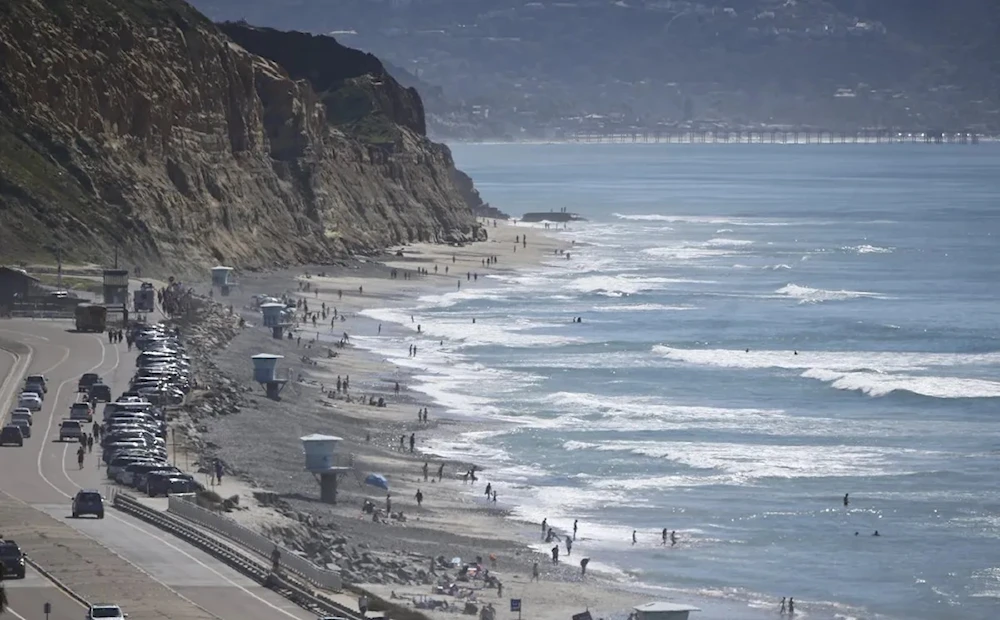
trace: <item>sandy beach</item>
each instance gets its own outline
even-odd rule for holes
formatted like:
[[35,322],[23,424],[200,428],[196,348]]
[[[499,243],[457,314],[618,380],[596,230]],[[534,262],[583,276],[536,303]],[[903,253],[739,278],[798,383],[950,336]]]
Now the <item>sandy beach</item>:
[[[358,314],[366,309],[396,306],[424,295],[463,288],[491,286],[488,274],[508,273],[540,265],[543,260],[572,260],[571,247],[538,226],[485,221],[491,240],[464,246],[412,244],[387,250],[384,257],[358,260],[344,267],[321,267],[240,277],[240,286],[226,300],[248,323],[212,361],[235,385],[243,400],[238,413],[229,415],[196,405],[193,419],[181,419],[181,427],[203,444],[200,449],[179,438],[179,451],[220,458],[235,476],[216,489],[224,497],[239,495],[240,508],[230,515],[299,549],[311,546],[302,541],[326,530],[328,559],[340,566],[346,581],[398,604],[418,607],[433,618],[455,617],[468,601],[493,605],[501,617],[513,617],[508,598],[522,598],[525,617],[557,620],[589,609],[595,617],[625,617],[632,606],[649,599],[626,589],[622,583],[592,570],[582,578],[579,561],[587,549],[574,548],[569,558],[562,543],[559,564],[528,547],[542,542],[540,525],[509,520],[501,486],[495,502],[485,496],[490,471],[476,471],[476,483],[464,476],[474,464],[438,461],[420,451],[429,436],[472,429],[469,421],[450,418],[421,393],[408,388],[408,371],[350,343],[350,336],[399,338],[420,325],[384,325]],[[314,432],[343,437],[342,457],[355,471],[341,478],[337,505],[319,503],[317,482],[304,469],[300,437]],[[275,340],[251,308],[254,294],[301,297],[311,313],[319,312],[315,326],[299,312],[292,339]],[[251,380],[250,356],[259,353],[283,354],[278,373],[291,379],[279,401],[269,401]],[[490,580],[455,581],[456,570],[445,566],[454,558],[473,563],[478,556],[489,570]],[[384,515],[388,496],[394,518],[377,522],[361,508],[367,499]],[[390,492],[362,483],[368,473],[379,473],[388,480]],[[454,582],[463,588],[458,597],[435,593],[435,586]],[[347,392],[335,390],[338,379],[350,381]],[[532,581],[532,566],[538,561],[540,580]],[[419,420],[418,411],[427,408],[427,422]],[[444,560],[430,573],[433,558]],[[420,490],[422,505],[414,498]]]

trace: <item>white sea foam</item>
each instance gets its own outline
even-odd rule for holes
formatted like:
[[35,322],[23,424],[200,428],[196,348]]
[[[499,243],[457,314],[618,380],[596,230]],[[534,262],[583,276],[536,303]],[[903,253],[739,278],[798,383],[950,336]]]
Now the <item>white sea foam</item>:
[[727,474],[729,484],[745,484],[761,478],[794,478],[899,475],[911,472],[902,465],[906,459],[919,453],[914,450],[862,446],[780,445],[697,442],[643,441],[612,441],[601,444],[596,450],[600,452],[622,452],[654,459],[665,459],[698,470],[706,470]]
[[560,327],[556,324],[536,322],[525,319],[513,321],[500,319],[493,321],[482,319],[474,323],[468,318],[444,317],[440,316],[410,320],[411,314],[408,310],[389,308],[378,308],[360,311],[360,315],[380,321],[396,323],[414,332],[420,327],[420,333],[430,340],[446,339],[464,346],[482,346],[489,345],[515,347],[533,347],[563,345],[581,341],[578,337],[539,333],[531,333],[531,330]]
[[605,296],[616,297],[635,294],[645,291],[664,289],[671,284],[713,284],[713,281],[679,278],[657,277],[644,277],[627,274],[620,275],[596,275],[586,276],[572,280],[563,287],[567,289],[583,293],[597,293]]
[[[710,216],[676,215],[648,214],[627,214],[613,213],[615,217],[623,220],[638,221],[658,221],[672,223],[703,224],[755,227],[780,227],[797,225],[797,222],[750,220],[745,218]],[[820,222],[808,222],[816,224]]]
[[972,367],[986,365],[1000,365],[1000,353],[968,354],[886,352],[858,352],[804,351],[797,353],[788,351],[756,350],[751,351],[723,349],[677,349],[656,344],[652,351],[674,361],[691,364],[729,368],[756,369],[776,368],[801,371],[800,376],[826,382],[838,389],[858,391],[877,398],[900,390],[936,398],[1000,398],[1000,382],[975,378],[934,375],[920,376],[912,373],[951,367]]
[[888,247],[882,247],[865,244],[862,245],[850,246],[841,247],[841,249],[846,252],[850,252],[860,254],[888,254],[893,252],[896,248]]
[[659,259],[678,261],[693,261],[702,259],[733,255],[737,253],[731,249],[710,248],[706,247],[672,246],[674,247],[661,247],[647,248],[642,250],[643,254]]
[[827,290],[801,286],[794,284],[789,284],[775,291],[779,295],[799,300],[800,304],[807,304],[867,298],[874,299],[888,299],[888,297],[877,293],[870,292],[843,290]]
[[729,248],[739,248],[751,246],[754,242],[750,240],[723,238],[713,238],[703,243],[704,247]]
[[803,377],[812,378],[827,382],[837,389],[856,391],[875,397],[885,396],[894,392],[908,392],[936,398],[1000,398],[1000,382],[971,378],[901,375],[891,375],[875,372],[855,372],[845,373],[822,369],[811,369],[801,374]]
[[695,306],[684,306],[650,303],[646,304],[630,304],[612,305],[596,306],[590,309],[595,312],[642,312],[665,311],[685,311],[699,309]]

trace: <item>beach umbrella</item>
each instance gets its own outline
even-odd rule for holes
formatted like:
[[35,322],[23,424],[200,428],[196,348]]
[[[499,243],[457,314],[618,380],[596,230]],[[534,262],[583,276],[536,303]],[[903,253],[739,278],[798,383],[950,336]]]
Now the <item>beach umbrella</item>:
[[376,474],[372,473],[367,476],[365,480],[365,484],[372,486],[379,487],[389,491],[389,485],[385,476],[380,474]]

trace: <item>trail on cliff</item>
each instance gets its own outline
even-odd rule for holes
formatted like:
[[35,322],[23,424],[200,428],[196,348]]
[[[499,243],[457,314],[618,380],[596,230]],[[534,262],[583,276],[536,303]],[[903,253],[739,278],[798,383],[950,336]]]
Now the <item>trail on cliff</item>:
[[[240,267],[262,267],[293,262],[325,262],[350,253],[367,253],[407,240],[460,241],[475,233],[475,219],[456,177],[450,151],[423,136],[424,116],[419,95],[391,80],[375,57],[343,47],[327,37],[311,37],[312,44],[285,58],[293,70],[243,48],[188,4],[172,0],[0,0],[0,259],[51,262],[57,249],[70,261],[106,263],[117,245],[126,264],[181,271],[220,261]],[[260,50],[284,46],[288,33],[253,31]],[[323,80],[330,50],[338,49],[343,74]]]

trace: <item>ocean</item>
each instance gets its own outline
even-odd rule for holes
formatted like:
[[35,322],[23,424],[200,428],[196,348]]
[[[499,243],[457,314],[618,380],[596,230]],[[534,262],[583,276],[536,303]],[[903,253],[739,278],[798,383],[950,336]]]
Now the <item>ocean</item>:
[[[551,233],[573,243],[571,260],[557,255],[540,268],[513,275],[489,275],[493,286],[424,297],[413,307],[370,310],[368,316],[410,330],[409,315],[417,315],[425,333],[420,359],[408,359],[389,338],[365,341],[416,373],[417,387],[468,425],[429,444],[433,453],[480,462],[516,518],[569,530],[576,518],[581,526],[575,552],[619,579],[663,589],[675,600],[723,599],[753,617],[775,613],[781,596],[795,597],[800,618],[983,619],[1000,617],[1000,259],[1000,149],[995,145],[504,145],[454,145],[456,163],[473,177],[485,200],[514,215],[567,208],[588,219]],[[678,531],[678,545],[661,546],[661,528]]]

